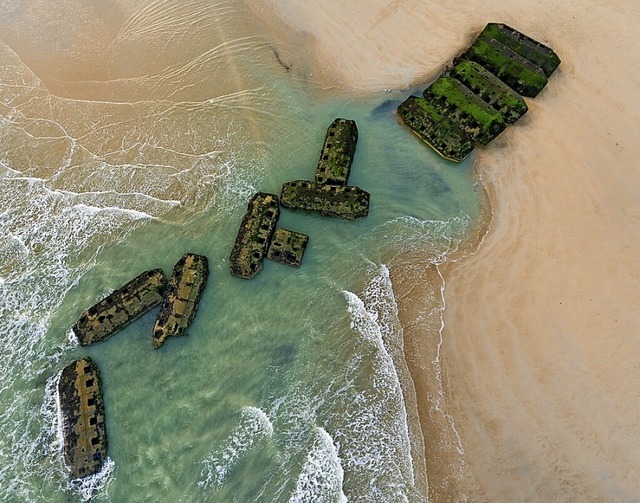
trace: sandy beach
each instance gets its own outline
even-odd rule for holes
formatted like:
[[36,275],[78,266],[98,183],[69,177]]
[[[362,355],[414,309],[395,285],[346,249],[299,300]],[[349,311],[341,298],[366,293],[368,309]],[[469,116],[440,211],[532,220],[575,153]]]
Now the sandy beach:
[[[425,268],[435,282],[444,277],[444,326],[425,318],[422,303],[434,293],[410,286],[404,271],[392,271],[400,299],[409,360],[419,397],[426,445],[431,501],[532,501],[631,502],[640,499],[640,480],[634,468],[640,465],[638,357],[640,240],[640,179],[637,155],[640,115],[635,104],[640,93],[640,42],[634,22],[640,18],[640,4],[625,2],[568,1],[468,2],[463,9],[445,2],[395,1],[374,0],[364,5],[337,2],[250,1],[257,11],[276,13],[280,21],[299,31],[280,29],[283,50],[289,52],[296,66],[296,40],[306,39],[305,52],[313,54],[312,72],[324,85],[367,92],[403,88],[430,80],[491,21],[502,21],[551,46],[564,61],[539,97],[528,101],[530,113],[484,150],[476,150],[475,167],[488,193],[492,216],[478,252],[434,268],[415,258],[416,269]],[[432,382],[432,362],[438,362],[439,385]]]

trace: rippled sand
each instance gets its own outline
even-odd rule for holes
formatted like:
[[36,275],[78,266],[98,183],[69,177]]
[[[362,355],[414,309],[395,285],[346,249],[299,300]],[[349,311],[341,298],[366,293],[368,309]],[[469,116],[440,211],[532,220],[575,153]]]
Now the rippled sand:
[[[340,2],[254,2],[273,6],[285,22],[301,27],[313,41],[318,71],[329,85],[366,90],[400,88],[432,78],[490,21],[503,21],[552,46],[564,61],[544,92],[530,103],[527,116],[476,156],[478,172],[488,190],[493,218],[477,254],[436,268],[416,259],[414,270],[394,270],[408,344],[425,430],[431,501],[636,501],[640,498],[638,405],[639,314],[640,212],[638,161],[640,42],[635,25],[640,16],[640,5],[624,2],[571,1],[560,4],[551,1],[469,2],[463,8],[443,2],[368,1],[366,8]],[[437,288],[415,284],[419,272],[434,285],[446,281],[444,299]],[[444,327],[440,332],[439,311],[445,304]]]

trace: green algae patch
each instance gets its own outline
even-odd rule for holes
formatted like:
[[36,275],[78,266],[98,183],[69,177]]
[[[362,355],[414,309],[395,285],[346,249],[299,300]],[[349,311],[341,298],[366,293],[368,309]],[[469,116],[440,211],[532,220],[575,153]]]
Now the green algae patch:
[[505,24],[497,23],[489,23],[480,34],[478,38],[487,39],[494,39],[533,63],[543,71],[546,77],[549,77],[559,65],[561,61],[557,54],[549,47],[529,37]]
[[351,167],[355,153],[358,136],[358,131],[355,121],[347,119],[337,118],[332,122],[327,131],[321,153],[316,172],[315,181],[320,184],[343,185],[347,185]]
[[461,128],[478,143],[486,145],[504,130],[506,126],[502,115],[460,82],[452,77],[442,76],[423,92],[423,97],[442,114]]
[[400,117],[414,133],[443,157],[454,162],[460,162],[473,150],[474,144],[472,140],[462,129],[447,118],[425,99],[410,95],[398,108],[398,113]]
[[283,184],[280,201],[283,207],[314,212],[327,216],[350,219],[368,216],[369,201],[370,197],[369,193],[355,186],[319,184],[304,180],[298,180]]
[[500,113],[507,124],[513,124],[528,111],[528,107],[523,97],[503,82],[490,72],[474,61],[466,60],[460,60],[450,71],[450,76],[457,79],[486,103],[492,107]]
[[476,40],[465,54],[464,58],[477,62],[496,76],[514,90],[524,96],[535,97],[546,85],[548,81],[544,73],[540,68],[530,61],[494,39],[481,38]]

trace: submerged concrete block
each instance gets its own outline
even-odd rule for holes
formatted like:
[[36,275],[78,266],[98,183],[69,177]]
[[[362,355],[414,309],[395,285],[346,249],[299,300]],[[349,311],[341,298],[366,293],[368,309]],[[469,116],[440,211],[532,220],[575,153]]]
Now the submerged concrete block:
[[398,113],[400,117],[412,130],[415,134],[428,144],[443,157],[451,161],[460,162],[474,149],[474,143],[470,136],[461,128],[451,121],[423,98],[409,96],[398,108]]

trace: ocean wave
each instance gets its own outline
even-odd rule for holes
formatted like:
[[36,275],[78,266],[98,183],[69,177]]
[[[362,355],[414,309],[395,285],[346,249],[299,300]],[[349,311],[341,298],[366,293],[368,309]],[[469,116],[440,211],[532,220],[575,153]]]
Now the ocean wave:
[[434,264],[442,263],[447,257],[457,250],[464,239],[470,224],[470,217],[466,215],[455,216],[445,220],[425,220],[406,215],[389,220],[378,226],[374,229],[370,238],[377,241],[396,243],[395,257],[415,255],[417,253],[430,255],[430,259]]
[[[351,372],[358,372],[359,367],[370,366],[371,389],[359,391],[356,395],[359,407],[347,411],[349,421],[334,435],[344,446],[342,453],[345,468],[363,480],[369,478],[366,497],[367,501],[418,501],[426,485],[426,474],[419,457],[414,460],[414,454],[422,455],[422,439],[419,429],[410,427],[404,395],[402,381],[406,390],[411,384],[408,373],[401,380],[392,353],[398,359],[402,358],[402,335],[400,323],[397,319],[397,305],[394,298],[387,268],[382,266],[365,288],[362,299],[352,292],[344,292],[348,305],[352,331],[359,336],[369,361],[364,363],[362,354],[353,357]],[[424,480],[416,480],[416,465],[419,469],[419,477]]]
[[316,438],[306,459],[296,483],[296,487],[288,502],[290,503],[346,503],[347,499],[342,489],[344,473],[337,448],[328,432],[319,426],[316,430]]
[[[91,266],[100,250],[94,240],[98,235],[107,240],[120,240],[149,217],[128,209],[90,207],[76,201],[73,196],[49,189],[43,180],[13,177],[4,179],[4,189],[0,196],[0,233],[13,236],[12,241],[21,251],[10,268],[2,270],[3,280],[0,284],[0,333],[7,334],[0,349],[0,421],[4,426],[0,442],[0,497],[3,501],[44,499],[43,487],[58,488],[59,492],[71,491],[81,496],[100,491],[114,468],[109,463],[100,476],[78,482],[70,482],[68,471],[63,467],[59,440],[55,431],[55,378],[49,377],[59,369],[62,361],[78,346],[64,332],[51,333],[52,320],[68,292]],[[44,479],[48,484],[35,483]]]
[[204,467],[201,473],[203,480],[198,482],[199,487],[218,489],[222,486],[232,472],[239,466],[243,459],[261,443],[273,435],[273,426],[266,413],[257,407],[248,406],[241,409],[239,422],[229,435],[221,447],[215,449],[213,453],[203,461]]

